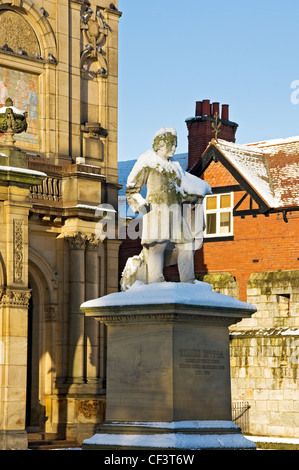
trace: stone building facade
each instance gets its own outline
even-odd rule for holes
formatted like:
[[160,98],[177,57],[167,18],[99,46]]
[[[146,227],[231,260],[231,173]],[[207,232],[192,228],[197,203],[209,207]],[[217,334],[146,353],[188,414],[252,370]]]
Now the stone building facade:
[[99,224],[104,213],[98,206],[106,203],[117,211],[118,185],[117,157],[118,69],[118,24],[120,15],[117,2],[86,0],[0,0],[0,107],[5,107],[7,96],[12,99],[14,107],[27,113],[28,131],[14,135],[15,143],[8,142],[5,135],[0,135],[0,395],[0,449],[27,449],[29,432],[39,432],[79,442],[93,433],[95,424],[104,418],[106,331],[91,319],[85,319],[79,305],[86,300],[118,290],[118,259],[119,241],[99,236]]

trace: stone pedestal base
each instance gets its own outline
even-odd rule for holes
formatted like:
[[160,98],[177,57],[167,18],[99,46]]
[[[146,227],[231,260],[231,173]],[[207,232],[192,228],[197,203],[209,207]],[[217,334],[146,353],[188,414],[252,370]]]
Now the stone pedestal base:
[[164,422],[152,423],[107,423],[99,426],[98,431],[92,438],[85,440],[82,446],[83,450],[160,450],[158,451],[185,450],[255,450],[256,447],[254,443],[244,437],[241,433],[240,428],[230,421],[184,421],[170,423]]
[[[205,283],[186,284],[178,283],[163,283],[132,286],[128,292],[113,294],[83,304],[81,308],[89,316],[93,316],[107,325],[107,367],[106,422],[94,438],[93,445],[107,445],[116,448],[177,448],[181,449],[222,448],[247,448],[251,446],[241,434],[240,430],[232,423],[229,342],[229,326],[251,315],[256,310],[253,306],[213,292],[210,285]],[[92,441],[84,441],[84,448],[88,447]]]

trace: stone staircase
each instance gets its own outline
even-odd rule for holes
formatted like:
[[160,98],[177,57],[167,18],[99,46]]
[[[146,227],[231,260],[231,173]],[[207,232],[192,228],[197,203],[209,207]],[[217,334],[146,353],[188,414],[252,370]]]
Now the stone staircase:
[[57,439],[56,435],[40,433],[28,433],[28,449],[33,450],[64,450],[71,449],[69,450],[81,449],[81,445],[77,442],[68,440]]

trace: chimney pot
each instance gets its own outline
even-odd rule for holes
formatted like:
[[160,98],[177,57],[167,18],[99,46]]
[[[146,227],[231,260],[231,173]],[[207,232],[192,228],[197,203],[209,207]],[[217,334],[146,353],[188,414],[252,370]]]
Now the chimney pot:
[[203,100],[202,103],[202,116],[210,115],[211,110],[210,107],[210,100]]
[[220,117],[220,104],[217,102],[216,102],[212,104],[212,116],[214,117],[217,112],[219,117]]
[[202,101],[198,101],[197,103],[196,101],[196,114],[194,115],[198,116],[202,116]]
[[220,117],[224,120],[229,120],[229,105],[222,105],[222,117]]

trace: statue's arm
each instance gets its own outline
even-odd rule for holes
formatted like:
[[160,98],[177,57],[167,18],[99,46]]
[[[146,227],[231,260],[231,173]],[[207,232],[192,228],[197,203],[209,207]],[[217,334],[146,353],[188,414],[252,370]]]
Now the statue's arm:
[[184,201],[190,202],[194,204],[203,199],[207,194],[211,194],[212,192],[210,185],[206,182],[198,177],[187,172],[186,171],[182,177],[181,184],[181,190]]
[[145,168],[140,171],[136,173],[132,172],[129,177],[126,188],[126,195],[128,203],[130,207],[135,213],[140,212],[147,212],[148,203],[146,199],[140,194],[142,189],[146,184],[148,176],[148,172],[146,168]]

